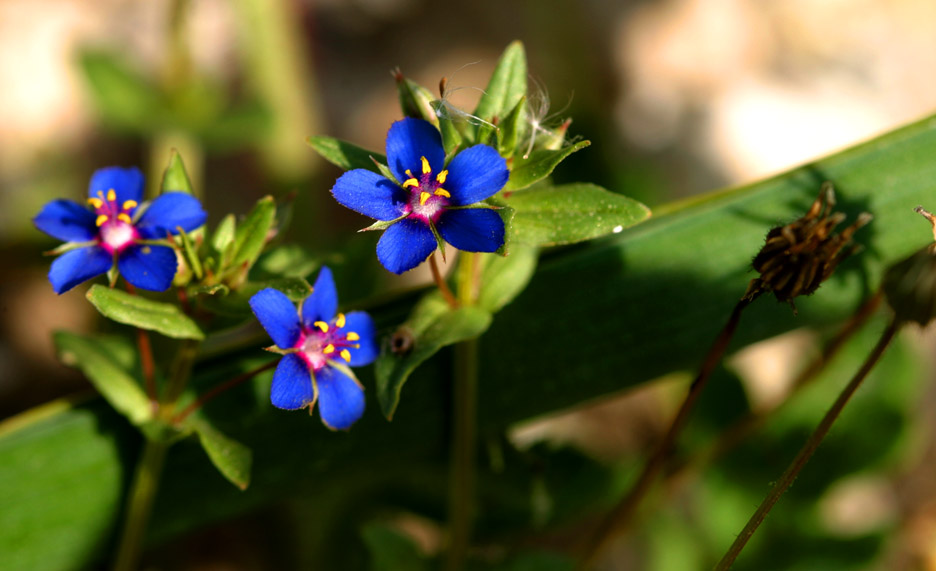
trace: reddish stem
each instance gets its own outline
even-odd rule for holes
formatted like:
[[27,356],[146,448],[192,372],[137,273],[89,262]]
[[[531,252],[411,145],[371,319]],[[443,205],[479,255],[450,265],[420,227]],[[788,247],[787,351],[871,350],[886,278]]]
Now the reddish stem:
[[279,360],[274,360],[259,367],[251,371],[244,373],[225,382],[215,387],[200,397],[175,416],[172,420],[173,424],[178,425],[194,412],[211,400],[226,391],[239,385],[260,373],[274,367],[278,364]]

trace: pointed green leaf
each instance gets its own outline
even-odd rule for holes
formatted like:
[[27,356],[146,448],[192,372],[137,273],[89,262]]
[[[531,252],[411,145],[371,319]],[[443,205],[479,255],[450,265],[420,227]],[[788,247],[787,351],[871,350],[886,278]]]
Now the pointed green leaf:
[[519,244],[546,246],[569,244],[619,232],[650,217],[650,210],[639,202],[589,183],[575,183],[556,187],[534,188],[511,193],[506,201],[515,211],[511,229],[512,238]]
[[483,277],[478,299],[479,306],[493,313],[497,312],[523,291],[531,279],[536,267],[538,256],[538,250],[534,247],[517,245],[511,248],[507,256],[495,256],[489,255],[484,257],[485,263],[482,269]]
[[398,71],[395,76],[397,89],[403,115],[407,117],[412,117],[428,121],[438,128],[439,120],[434,110],[433,106],[434,98],[431,91],[421,85],[406,78]]
[[573,153],[590,145],[590,141],[585,140],[558,150],[540,150],[532,152],[527,160],[520,156],[515,157],[509,180],[504,187],[504,191],[514,191],[524,189],[549,176],[558,164]]
[[222,220],[217,227],[211,239],[211,243],[212,247],[217,254],[223,255],[228,246],[233,242],[236,228],[236,220],[234,214],[228,214]]
[[519,139],[520,129],[523,124],[523,119],[526,112],[526,97],[521,97],[514,108],[510,112],[500,123],[498,134],[498,149],[501,155],[508,158],[514,156]]
[[458,130],[454,125],[451,119],[447,118],[441,118],[439,124],[439,126],[442,137],[444,150],[446,154],[447,161],[453,153],[462,143],[462,137]]
[[495,117],[504,118],[517,104],[521,97],[526,96],[527,80],[527,64],[523,44],[519,41],[513,41],[504,51],[479,102],[474,114],[483,119],[489,121]]
[[203,339],[204,335],[197,325],[176,306],[172,304],[154,301],[137,295],[133,295],[121,290],[111,289],[96,283],[87,293],[87,298],[103,316],[120,323],[158,332],[169,337],[183,339]]
[[360,168],[377,172],[372,159],[385,164],[387,159],[381,154],[364,149],[351,143],[331,137],[321,136],[312,136],[307,138],[307,143],[326,160],[344,170]]
[[275,218],[276,208],[274,200],[271,196],[265,196],[259,200],[243,221],[237,227],[234,234],[233,248],[228,267],[237,268],[243,265],[252,266],[262,251],[266,243]]
[[410,375],[418,366],[445,346],[477,337],[487,330],[492,320],[491,313],[479,307],[463,307],[452,310],[436,291],[424,297],[414,309],[409,320],[403,327],[413,339],[412,351],[403,356],[397,356],[391,353],[384,353],[378,359],[375,365],[375,374],[377,381],[377,394],[383,413],[388,419],[392,419],[400,398],[402,387]]
[[193,188],[181,157],[176,149],[172,149],[168,166],[164,171],[161,188],[161,192],[183,192],[189,194],[194,194]]
[[80,369],[111,406],[135,425],[140,425],[148,421],[152,415],[152,408],[149,400],[135,378],[115,356],[113,342],[102,338],[86,337],[66,331],[58,331],[52,336],[60,359],[64,364]]
[[252,460],[252,451],[245,445],[227,436],[219,431],[201,416],[190,423],[197,434],[201,445],[211,461],[221,474],[239,489],[244,490],[249,486]]

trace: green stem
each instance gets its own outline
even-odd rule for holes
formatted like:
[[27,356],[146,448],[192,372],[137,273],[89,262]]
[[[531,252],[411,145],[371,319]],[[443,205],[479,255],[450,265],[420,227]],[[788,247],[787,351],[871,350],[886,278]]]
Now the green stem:
[[716,571],[724,571],[730,568],[750,538],[782,495],[789,487],[816,450],[847,403],[867,375],[879,360],[900,327],[895,319],[889,325],[860,369],[838,397],[799,453],[774,486],[732,544],[728,551],[716,567]]
[[113,568],[116,571],[132,571],[139,568],[138,562],[145,532],[156,493],[166,454],[169,444],[163,441],[150,440],[146,438],[141,459],[138,463],[129,495],[125,519]]
[[184,340],[179,347],[171,369],[165,393],[164,404],[161,408],[160,418],[167,422],[171,422],[176,404],[183,391],[189,379],[192,367],[197,356],[200,342],[195,340]]
[[435,257],[435,252],[429,256],[429,262],[432,275],[435,282],[445,300],[452,309],[458,309],[458,302],[455,296],[452,292],[447,283],[442,275]]
[[476,419],[477,412],[478,346],[477,339],[458,343],[455,348],[454,403],[454,420],[449,482],[449,527],[450,537],[447,561],[447,570],[455,571],[463,568],[467,553],[473,524],[475,489]]

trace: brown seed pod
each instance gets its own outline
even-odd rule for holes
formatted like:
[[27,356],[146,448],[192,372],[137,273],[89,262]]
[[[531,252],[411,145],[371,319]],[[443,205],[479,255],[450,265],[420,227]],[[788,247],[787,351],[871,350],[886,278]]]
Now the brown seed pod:
[[832,183],[823,183],[818,197],[804,216],[786,225],[773,228],[767,234],[765,244],[751,264],[761,277],[752,280],[745,295],[745,299],[752,299],[763,293],[772,292],[779,301],[789,302],[795,313],[794,298],[801,295],[810,295],[828,278],[843,260],[860,249],[859,245],[851,244],[851,238],[858,229],[868,223],[873,217],[868,213],[862,213],[853,224],[836,234],[834,228],[845,219],[845,214],[833,212],[835,197]]

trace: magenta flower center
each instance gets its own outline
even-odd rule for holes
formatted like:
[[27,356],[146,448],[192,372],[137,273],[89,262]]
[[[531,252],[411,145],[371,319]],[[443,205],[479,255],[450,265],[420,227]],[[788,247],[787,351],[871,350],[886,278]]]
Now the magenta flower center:
[[107,192],[106,198],[102,191],[98,191],[98,197],[88,199],[89,204],[93,207],[97,216],[95,223],[99,230],[98,242],[110,253],[119,253],[138,239],[139,235],[132,223],[131,212],[139,205],[133,200],[124,201],[122,205],[118,205],[115,191],[112,189]]
[[417,178],[409,169],[405,171],[409,178],[402,184],[403,189],[409,191],[409,197],[405,210],[409,218],[417,219],[425,223],[436,223],[443,210],[450,205],[451,194],[442,187],[448,175],[448,170],[443,170],[433,176],[428,160],[421,156],[422,172]]
[[316,372],[326,366],[329,359],[341,358],[350,363],[351,358],[350,349],[357,349],[361,345],[354,343],[361,338],[356,332],[343,330],[346,320],[345,315],[339,313],[331,323],[316,321],[311,328],[302,325],[302,331],[295,347],[312,371]]

